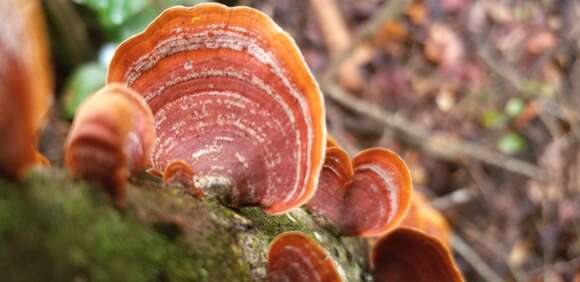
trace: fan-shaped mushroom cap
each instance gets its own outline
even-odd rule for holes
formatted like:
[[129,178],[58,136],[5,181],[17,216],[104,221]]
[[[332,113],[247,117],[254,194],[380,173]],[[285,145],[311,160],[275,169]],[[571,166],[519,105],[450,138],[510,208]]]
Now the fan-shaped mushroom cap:
[[0,1],[0,17],[3,21],[0,25],[0,132],[2,132],[2,146],[0,146],[0,171],[16,178],[21,177],[27,168],[35,164],[46,163],[46,159],[37,151],[36,147],[38,130],[42,127],[45,116],[51,103],[52,91],[52,76],[49,61],[49,56],[40,1],[32,0],[16,0],[12,1]]
[[117,50],[111,62],[108,78],[108,82],[121,82],[143,94],[154,114],[158,133],[152,158],[153,167],[162,172],[170,161],[180,159],[188,163],[197,179],[208,178],[207,183],[217,182],[232,185],[233,204],[262,206],[270,214],[283,213],[304,203],[313,195],[324,156],[326,136],[322,95],[293,40],[267,16],[256,10],[245,7],[229,8],[223,5],[208,3],[189,8],[177,7],[166,10],[142,33],[125,41]]
[[314,241],[301,232],[286,232],[277,236],[271,244],[268,256],[268,282],[285,282],[289,281],[296,282],[311,282],[315,281],[322,282],[337,282],[342,281],[336,269],[332,259],[323,248]]
[[418,230],[409,228],[397,228],[378,241],[374,246],[372,255],[373,273],[374,281],[379,282],[445,282],[464,281],[448,249],[438,240]]
[[342,235],[349,235],[370,237],[379,236],[389,231],[402,220],[410,205],[412,190],[412,183],[410,173],[403,160],[393,152],[385,149],[375,148],[360,152],[351,163],[346,152],[338,147],[332,147],[327,150],[326,159],[318,186],[317,193],[306,206],[315,214],[328,221]]
[[440,240],[444,245],[448,246],[450,238],[450,228],[448,223],[444,216],[430,205],[424,195],[419,192],[414,192],[411,206],[407,214],[401,223],[401,226],[406,226],[416,228]]
[[173,182],[179,183],[183,185],[192,186],[193,176],[193,172],[189,164],[182,160],[175,160],[170,162],[165,168],[163,175],[163,181],[166,183],[175,183]]
[[153,116],[147,105],[141,96],[130,89],[118,84],[114,84],[106,86],[85,101],[78,109],[65,146],[65,163],[67,167],[73,174],[88,180],[104,185],[114,197],[118,204],[123,204],[125,195],[124,185],[128,177],[135,172],[142,169],[148,164],[155,135]]
[[199,199],[203,198],[203,192],[200,188],[196,187],[194,176],[194,174],[189,164],[182,160],[175,160],[170,162],[165,168],[165,170],[162,175],[164,182],[169,184],[176,183],[183,186],[190,188],[192,193],[195,197]]

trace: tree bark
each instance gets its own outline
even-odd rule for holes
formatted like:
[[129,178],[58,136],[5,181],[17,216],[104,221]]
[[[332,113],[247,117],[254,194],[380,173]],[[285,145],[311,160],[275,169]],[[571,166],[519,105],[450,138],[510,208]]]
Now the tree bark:
[[143,175],[128,186],[128,208],[122,211],[114,209],[107,197],[99,190],[72,179],[60,170],[52,169],[48,171],[34,172],[22,184],[0,179],[0,271],[3,281],[266,281],[266,259],[269,242],[279,233],[292,230],[302,231],[318,241],[334,260],[345,281],[370,281],[366,268],[367,261],[366,240],[338,237],[317,224],[304,209],[297,209],[286,215],[268,216],[257,208],[229,209],[210,197],[200,200],[181,188],[164,186],[156,179]]

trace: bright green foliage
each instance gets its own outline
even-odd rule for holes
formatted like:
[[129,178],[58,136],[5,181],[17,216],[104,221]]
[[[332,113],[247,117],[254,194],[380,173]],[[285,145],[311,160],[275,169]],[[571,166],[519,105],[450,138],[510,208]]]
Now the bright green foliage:
[[190,0],[98,0],[74,0],[75,3],[88,7],[96,13],[98,21],[104,31],[109,35],[112,41],[119,42],[134,34],[143,30],[160,12],[169,7],[177,5],[191,6],[206,1]]
[[500,150],[505,153],[512,154],[518,153],[520,152],[525,148],[526,144],[526,140],[518,134],[514,133],[510,133],[503,135],[498,141],[497,145]]
[[63,101],[63,116],[68,119],[72,119],[77,109],[80,105],[87,97],[95,92],[105,84],[106,76],[106,67],[98,63],[95,62],[82,65],[76,69],[69,79],[67,83]]

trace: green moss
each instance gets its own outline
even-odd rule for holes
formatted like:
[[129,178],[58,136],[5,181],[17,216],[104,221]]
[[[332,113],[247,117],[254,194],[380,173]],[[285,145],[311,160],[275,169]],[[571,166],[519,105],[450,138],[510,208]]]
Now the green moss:
[[312,230],[307,227],[304,223],[294,219],[292,214],[288,214],[275,216],[270,216],[263,212],[263,210],[259,208],[242,208],[239,213],[248,218],[257,228],[261,233],[267,237],[269,241],[279,234],[286,231],[301,231],[305,233],[312,234]]
[[280,233],[288,231],[300,231],[308,235],[323,246],[336,263],[337,268],[346,281],[369,281],[369,277],[360,266],[366,264],[366,241],[359,238],[348,238],[336,236],[333,232],[317,224],[310,214],[303,209],[299,208],[285,215],[275,216],[270,216],[266,214],[259,208],[243,208],[239,212],[252,221],[256,228],[256,236],[260,237],[269,242]]
[[[139,220],[139,209],[121,213],[110,206],[103,197],[82,185],[68,181],[64,178],[50,179],[37,175],[22,185],[0,180],[0,271],[4,281],[70,281],[74,280],[99,281],[240,281],[249,280],[249,266],[244,263],[235,247],[234,240],[225,228],[216,225],[203,233],[205,243],[193,247],[185,236],[175,241],[156,231]],[[171,190],[163,193],[157,200],[162,201],[164,197],[172,197]],[[142,199],[149,198],[145,194]]]

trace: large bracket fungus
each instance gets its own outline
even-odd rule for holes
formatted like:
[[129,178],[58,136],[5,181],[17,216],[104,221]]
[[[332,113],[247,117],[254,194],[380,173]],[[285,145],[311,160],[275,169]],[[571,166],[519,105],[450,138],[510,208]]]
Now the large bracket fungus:
[[342,281],[335,266],[332,258],[317,242],[300,232],[295,232],[291,231],[280,234],[272,242],[269,250],[268,259],[268,282],[285,282],[289,281],[296,282],[337,282]]
[[16,0],[14,1],[0,1],[0,17],[3,21],[0,25],[0,131],[2,135],[2,146],[0,146],[0,172],[16,178],[22,177],[27,168],[36,164],[47,163],[46,159],[37,151],[36,146],[38,135],[38,130],[42,127],[45,116],[51,103],[52,91],[52,75],[50,71],[48,50],[40,1],[30,0]]
[[155,135],[153,116],[147,105],[141,96],[132,90],[121,85],[111,84],[106,86],[85,101],[77,111],[74,122],[65,146],[65,163],[67,167],[73,174],[103,186],[111,193],[116,204],[122,206],[125,201],[125,182],[130,175],[144,168],[148,164]]
[[152,167],[162,173],[169,163],[176,160],[183,160],[190,166],[194,184],[205,191],[218,187],[225,189],[231,205],[261,206],[268,214],[280,214],[306,203],[314,193],[324,156],[326,138],[323,99],[319,88],[292,38],[263,13],[247,7],[228,8],[222,5],[209,3],[197,5],[191,8],[176,7],[166,10],[142,33],[130,38],[118,47],[109,68],[108,82],[120,82],[142,94],[150,106],[155,117],[157,136],[152,157]]
[[457,282],[464,281],[458,269],[449,250],[437,239],[413,228],[397,228],[376,242],[373,248],[372,257],[373,279],[377,282],[406,282],[410,281],[419,282]]
[[411,200],[412,186],[410,173],[403,160],[393,152],[385,149],[375,148],[365,150],[356,155],[352,162],[346,152],[339,147],[336,142],[329,139],[329,147],[326,153],[326,159],[319,182],[316,194],[306,206],[315,216],[334,229],[341,235],[370,237],[382,235],[395,227],[404,217],[410,205]]

